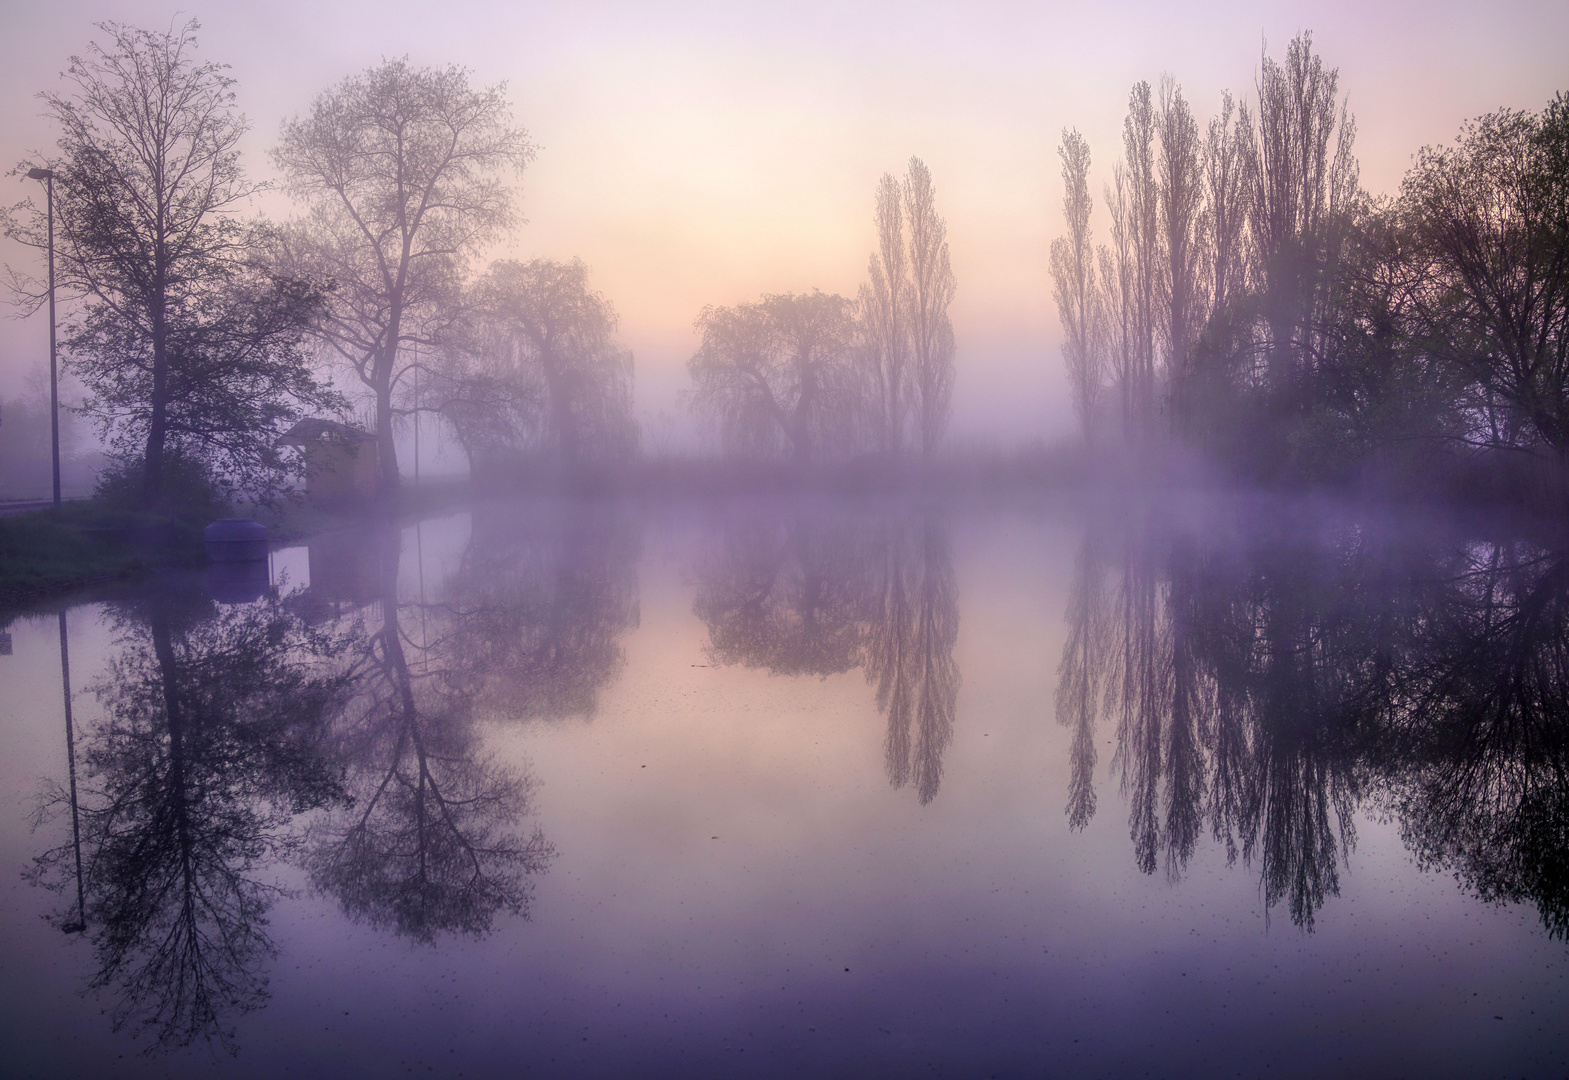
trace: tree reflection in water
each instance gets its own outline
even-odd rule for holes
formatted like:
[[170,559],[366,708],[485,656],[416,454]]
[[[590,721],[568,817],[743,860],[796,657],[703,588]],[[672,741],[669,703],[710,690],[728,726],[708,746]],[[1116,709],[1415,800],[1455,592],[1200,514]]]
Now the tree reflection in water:
[[1267,906],[1283,904],[1294,922],[1311,929],[1319,907],[1338,892],[1342,865],[1354,843],[1354,810],[1365,800],[1397,812],[1408,843],[1425,865],[1452,867],[1485,899],[1534,899],[1554,933],[1565,929],[1566,774],[1565,729],[1569,722],[1569,580],[1561,547],[1545,542],[1461,543],[1438,537],[1387,536],[1355,521],[1264,514],[1188,529],[1136,511],[1114,537],[1092,527],[1076,562],[1058,692],[1058,720],[1074,730],[1067,810],[1070,825],[1081,829],[1094,814],[1095,723],[1103,712],[1115,721],[1114,770],[1130,803],[1130,833],[1139,869],[1180,877],[1206,828],[1231,859],[1258,866]]
[[[527,827],[532,780],[483,753],[479,719],[592,712],[599,690],[620,668],[619,634],[636,622],[635,539],[591,521],[544,533],[546,542],[501,550],[481,527],[439,603],[399,596],[400,532],[392,527],[325,537],[320,559],[312,546],[312,587],[235,608],[216,605],[182,578],[155,582],[142,598],[110,612],[119,637],[108,675],[93,687],[107,716],[78,739],[87,780],[80,793],[83,912],[98,966],[89,987],[115,994],[114,1022],[151,1032],[150,1050],[208,1041],[234,1050],[234,1019],[267,1001],[268,909],[283,892],[271,871],[296,859],[350,917],[428,943],[445,933],[484,934],[502,913],[526,917],[532,876],[546,869],[554,853],[538,829]],[[72,895],[55,922],[77,922],[75,844],[40,854],[31,872],[34,882]],[[41,817],[71,808],[63,789],[46,797]]]
[[1569,937],[1569,555],[1563,547],[1513,541],[1468,547],[1454,560],[1443,589],[1437,590],[1418,615],[1420,651],[1402,671],[1401,692],[1390,721],[1399,768],[1392,770],[1393,798],[1406,840],[1424,866],[1448,868],[1486,900],[1533,902],[1552,936]]
[[888,724],[885,745],[887,775],[895,788],[913,784],[922,805],[931,802],[940,788],[943,755],[952,737],[960,678],[953,652],[958,630],[957,588],[947,535],[929,514],[905,514],[876,519],[803,513],[788,517],[763,512],[729,522],[715,552],[698,562],[694,612],[708,626],[710,662],[759,668],[774,674],[828,676],[862,667]]
[[590,718],[597,712],[599,692],[617,677],[625,661],[620,638],[640,623],[637,572],[640,539],[634,522],[619,512],[606,508],[572,507],[561,513],[543,513],[515,504],[480,506],[474,511],[472,538],[457,572],[447,586],[454,639],[446,651],[453,669],[451,679],[475,687],[482,713],[520,719]]
[[[169,581],[149,591],[141,602],[112,611],[118,650],[106,677],[92,687],[107,715],[82,743],[86,778],[80,794],[85,927],[98,965],[89,987],[113,994],[112,1021],[151,1034],[150,1050],[207,1041],[233,1049],[233,1018],[263,1005],[268,996],[263,968],[274,952],[265,915],[281,890],[265,873],[295,850],[297,835],[289,828],[297,814],[342,801],[336,769],[321,747],[325,722],[346,692],[346,679],[328,664],[339,643],[329,634],[309,629],[275,600],[225,610]],[[67,844],[36,857],[34,880],[56,889],[74,885],[74,851]]]
[[[348,916],[426,943],[447,932],[482,935],[491,929],[498,912],[526,918],[533,876],[547,868],[554,851],[537,828],[527,833],[519,825],[530,810],[532,778],[485,755],[479,746],[474,705],[480,689],[473,669],[453,661],[452,647],[465,638],[446,605],[404,605],[397,590],[401,535],[389,526],[377,549],[383,591],[377,616],[352,667],[354,693],[334,724],[332,740],[352,803],[312,826],[307,864],[313,885],[336,898]],[[418,611],[406,624],[404,607],[435,608]]]

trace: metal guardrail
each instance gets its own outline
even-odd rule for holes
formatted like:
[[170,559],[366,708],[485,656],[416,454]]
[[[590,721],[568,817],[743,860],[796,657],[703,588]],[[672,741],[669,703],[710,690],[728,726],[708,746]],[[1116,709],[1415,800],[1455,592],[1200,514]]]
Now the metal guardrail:
[[[0,501],[0,515],[23,513],[50,508],[54,503],[49,497],[44,499]],[[76,496],[63,499],[67,503],[82,500],[85,496]]]

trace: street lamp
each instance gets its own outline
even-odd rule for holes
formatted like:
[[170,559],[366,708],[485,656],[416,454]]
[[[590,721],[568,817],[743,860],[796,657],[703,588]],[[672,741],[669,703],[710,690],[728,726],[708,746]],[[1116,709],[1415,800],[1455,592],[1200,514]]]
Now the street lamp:
[[56,335],[54,235],[52,188],[55,174],[51,169],[33,168],[27,172],[27,178],[46,182],[47,196],[48,278],[49,333],[50,345],[51,437],[53,480],[53,505],[57,510],[61,505],[61,482],[59,440],[57,358]]

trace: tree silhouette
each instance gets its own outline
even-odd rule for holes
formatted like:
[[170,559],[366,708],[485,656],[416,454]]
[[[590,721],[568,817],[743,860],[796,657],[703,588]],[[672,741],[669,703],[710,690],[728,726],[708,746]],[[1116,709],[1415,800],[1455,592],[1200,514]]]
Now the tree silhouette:
[[632,414],[632,356],[613,341],[617,316],[607,300],[588,286],[587,268],[579,259],[568,262],[538,259],[523,263],[508,260],[495,263],[470,289],[473,311],[467,331],[452,350],[450,367],[443,374],[451,399],[441,407],[468,453],[472,465],[483,472],[535,455],[569,468],[588,461],[617,461],[629,457],[637,447],[637,426]]
[[[346,691],[345,680],[329,668],[342,640],[309,630],[273,598],[244,608],[216,611],[212,604],[159,589],[116,615],[118,653],[94,691],[106,710],[106,719],[83,739],[87,778],[81,798],[86,934],[92,943],[98,968],[88,986],[114,995],[113,1023],[151,1034],[150,1051],[205,1041],[235,1051],[233,1018],[263,1006],[268,998],[264,968],[275,951],[266,929],[266,913],[282,889],[265,878],[266,868],[293,852],[295,815],[339,803],[344,795],[323,743],[324,727]],[[73,854],[67,845],[38,856],[32,875],[41,883],[62,887]]]
[[314,326],[317,337],[352,370],[374,402],[382,486],[393,489],[399,482],[394,427],[401,378],[409,368],[406,349],[435,346],[463,311],[459,291],[466,258],[514,224],[513,193],[501,180],[503,173],[521,171],[535,152],[524,131],[514,126],[501,86],[474,90],[463,68],[418,68],[395,58],[348,78],[316,97],[307,116],[287,120],[272,156],[290,191],[308,205],[308,213],[284,233],[277,257],[300,276],[334,283],[330,301]]
[[1552,936],[1569,937],[1569,722],[1569,559],[1561,545],[1506,538],[1471,549],[1455,561],[1446,588],[1421,610],[1419,644],[1401,670],[1401,706],[1395,711],[1390,762],[1402,832],[1422,866],[1450,868],[1481,897],[1492,902],[1533,902]]
[[874,533],[866,568],[865,600],[867,617],[866,678],[877,687],[877,704],[887,717],[885,756],[889,782],[896,788],[912,782],[922,805],[932,802],[940,788],[943,756],[952,737],[960,675],[953,653],[958,631],[957,587],[948,540],[934,521],[926,518],[887,521]]
[[718,554],[699,563],[693,612],[709,627],[709,642],[705,652],[712,663],[762,668],[772,674],[825,676],[851,670],[861,662],[862,629],[853,535],[845,522],[823,521],[802,515],[788,521],[766,514],[739,519],[727,528]]
[[857,442],[863,399],[860,370],[854,362],[852,305],[841,296],[816,293],[765,296],[762,301],[723,308],[705,307],[696,324],[703,334],[702,346],[687,365],[695,385],[693,408],[716,428],[727,452],[768,456],[788,447],[790,459],[802,466],[823,453],[848,451]]
[[[315,377],[301,347],[305,328],[324,302],[319,288],[261,262],[267,231],[236,216],[258,186],[245,181],[237,149],[246,130],[225,65],[195,60],[197,21],[156,33],[111,22],[96,24],[109,40],[72,59],[66,77],[74,92],[43,94],[48,113],[60,129],[59,158],[52,163],[57,238],[30,202],[25,217],[3,216],[5,233],[39,249],[55,237],[62,290],[85,300],[64,341],[71,368],[89,392],[83,405],[120,459],[136,473],[142,499],[158,505],[173,461],[201,462],[216,481],[257,494],[275,493],[286,472],[274,439],[306,410],[338,407],[340,398]],[[22,284],[22,291],[37,303],[43,288]]]
[[348,916],[428,944],[444,933],[486,934],[500,912],[527,918],[533,875],[546,870],[555,852],[537,829],[525,834],[519,826],[529,811],[532,781],[524,774],[486,758],[479,749],[473,718],[474,686],[453,678],[442,647],[454,640],[438,627],[434,642],[424,638],[415,646],[403,624],[398,590],[399,534],[390,530],[382,537],[380,618],[351,669],[354,693],[334,727],[333,741],[353,803],[313,827],[306,862],[314,886],[336,898]]

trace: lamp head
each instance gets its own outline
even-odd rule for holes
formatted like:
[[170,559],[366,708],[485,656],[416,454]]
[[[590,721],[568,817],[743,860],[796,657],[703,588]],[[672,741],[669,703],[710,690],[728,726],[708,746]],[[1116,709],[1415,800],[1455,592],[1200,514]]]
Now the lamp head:
[[36,180],[51,180],[55,178],[55,174],[52,170],[40,168],[31,168],[27,174],[28,178]]

